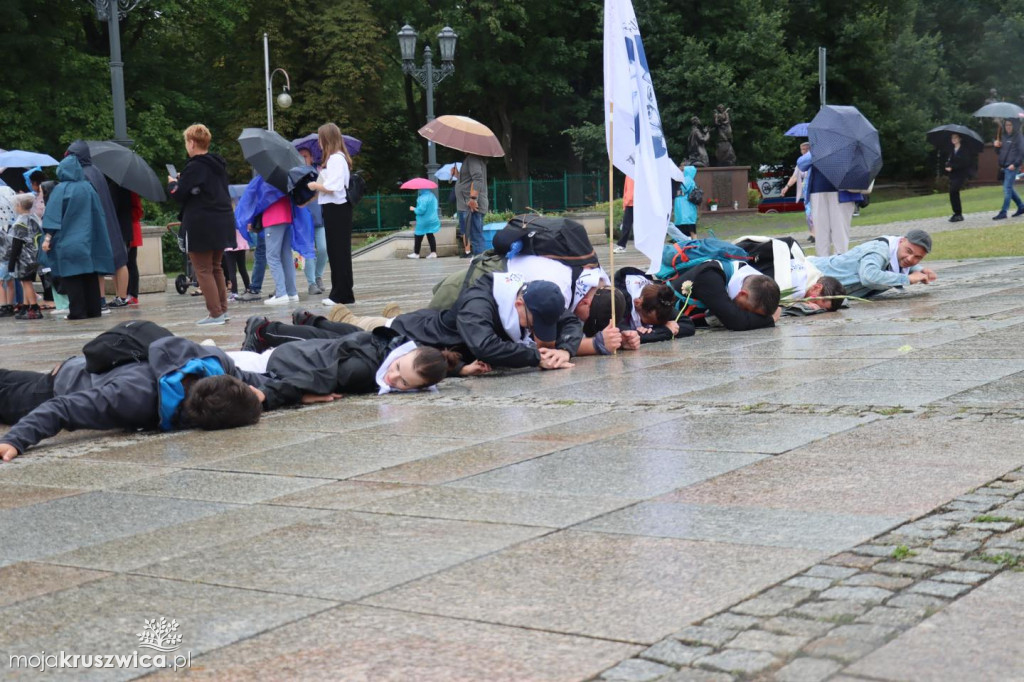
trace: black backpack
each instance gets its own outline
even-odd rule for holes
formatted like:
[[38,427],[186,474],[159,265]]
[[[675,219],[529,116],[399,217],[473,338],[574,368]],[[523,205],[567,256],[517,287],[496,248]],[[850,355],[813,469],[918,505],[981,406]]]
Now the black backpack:
[[366,184],[365,180],[359,172],[353,172],[350,176],[349,184],[346,189],[346,195],[348,203],[354,205],[358,203],[365,194],[366,190]]
[[97,336],[83,347],[83,354],[86,360],[86,370],[92,373],[104,373],[116,367],[133,362],[144,362],[148,360],[149,345],[156,340],[173,335],[170,331],[152,322],[143,320],[132,320],[123,322]]
[[698,186],[695,185],[693,189],[691,189],[687,196],[687,200],[693,205],[700,206],[704,200],[704,195],[702,189]]
[[571,219],[550,217],[528,214],[513,217],[493,238],[493,248],[498,255],[507,256],[514,242],[521,240],[522,246],[517,255],[532,255],[548,257],[570,267],[600,266],[600,263],[583,225]]

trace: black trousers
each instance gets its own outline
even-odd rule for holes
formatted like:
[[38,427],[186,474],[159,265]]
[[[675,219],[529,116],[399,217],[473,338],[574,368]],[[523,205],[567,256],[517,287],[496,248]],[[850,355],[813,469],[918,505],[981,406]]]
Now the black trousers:
[[336,303],[354,303],[352,256],[352,230],[353,208],[351,203],[342,204],[326,203],[321,205],[325,228],[326,249],[331,272],[332,287],[328,297]]
[[223,257],[223,269],[226,274],[226,278],[230,285],[230,290],[238,294],[237,275],[240,275],[244,285],[243,289],[248,290],[250,286],[250,282],[246,265],[247,250],[239,250],[237,251],[225,251]]
[[337,322],[332,322],[322,317],[317,319],[314,325],[291,325],[280,322],[271,322],[261,331],[261,335],[268,347],[276,347],[292,341],[312,339],[332,339],[363,330],[353,325]]
[[0,369],[0,423],[13,425],[41,404],[54,397],[53,385],[54,377],[49,373]]
[[127,253],[128,259],[127,263],[128,273],[128,281],[127,290],[128,296],[137,298],[139,294],[139,286],[140,278],[137,260],[138,247],[130,247]]
[[949,194],[951,207],[954,215],[962,215],[962,206],[960,193],[966,182],[966,178],[962,177],[950,176]]
[[633,235],[633,206],[628,206],[623,209],[622,228],[622,233],[619,240],[617,241],[617,245],[624,248]]
[[69,300],[69,314],[68,319],[82,319],[100,317],[101,312],[100,296],[96,273],[90,273],[61,278],[62,287]]
[[[413,253],[419,254],[421,248],[424,235],[414,235],[414,248]],[[432,232],[426,235],[430,249],[432,253],[436,252],[436,241],[435,236]]]

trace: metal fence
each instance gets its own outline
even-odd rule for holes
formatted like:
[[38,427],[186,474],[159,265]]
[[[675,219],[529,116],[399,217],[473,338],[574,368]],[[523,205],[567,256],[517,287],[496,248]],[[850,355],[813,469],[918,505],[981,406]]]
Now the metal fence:
[[[522,213],[531,209],[543,212],[559,212],[591,206],[608,200],[607,179],[600,174],[571,174],[565,173],[561,179],[553,179],[512,181],[494,180],[489,185],[489,211],[493,213],[511,212]],[[366,195],[355,208],[353,219],[353,232],[382,232],[406,229],[414,217],[409,207],[416,204],[416,193]],[[451,216],[455,211],[455,204],[448,201],[453,186],[444,182],[440,188],[441,213]]]

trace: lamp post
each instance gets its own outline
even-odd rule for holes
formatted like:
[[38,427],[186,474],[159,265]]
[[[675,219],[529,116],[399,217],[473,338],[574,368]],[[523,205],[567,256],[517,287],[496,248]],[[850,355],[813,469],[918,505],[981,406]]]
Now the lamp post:
[[115,141],[127,147],[131,145],[133,141],[128,138],[126,124],[125,97],[123,75],[123,63],[121,53],[119,29],[119,19],[136,7],[143,0],[91,0],[100,21],[107,21],[110,47],[110,60],[111,82]]
[[289,108],[292,103],[292,98],[289,93],[290,89],[290,79],[287,72],[283,68],[278,68],[271,71],[269,63],[269,46],[268,33],[263,33],[265,65],[265,80],[267,115],[267,130],[274,131],[272,81],[273,75],[280,71],[286,79],[286,83],[283,87],[283,91],[277,96],[277,104],[283,109]]
[[[433,97],[434,87],[454,72],[453,60],[457,38],[457,34],[447,25],[437,35],[441,56],[441,64],[439,69],[434,68],[430,46],[426,45],[423,52],[423,67],[416,67],[415,59],[417,32],[407,23],[397,34],[401,52],[403,72],[413,77],[426,91],[427,123],[435,119]],[[428,141],[428,162],[426,166],[428,178],[436,182],[436,173],[439,167],[436,161],[436,149],[433,141]]]

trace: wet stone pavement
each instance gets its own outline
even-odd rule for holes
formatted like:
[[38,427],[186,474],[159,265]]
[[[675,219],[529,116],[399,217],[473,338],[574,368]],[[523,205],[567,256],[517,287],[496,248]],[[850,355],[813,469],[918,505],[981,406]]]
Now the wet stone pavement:
[[[211,679],[450,680],[1024,680],[1024,573],[1024,447],[1024,258],[934,263],[941,281],[830,315],[785,320],[775,329],[743,333],[717,331],[612,357],[581,359],[573,370],[500,372],[487,377],[444,381],[438,394],[346,398],[336,403],[269,414],[254,428],[208,433],[65,433],[0,468],[0,677],[36,679],[39,670],[11,669],[10,657],[46,654],[152,654],[141,634],[182,635],[172,656],[188,654],[190,667],[163,675]],[[172,293],[144,296],[140,308],[90,322],[0,320],[3,366],[45,371],[120,318],[149,318],[187,337],[237,349],[247,314],[285,317],[289,311],[255,304],[232,305],[230,324],[211,330],[194,326],[203,314],[201,300]],[[387,300],[412,310],[426,301],[432,284],[465,260],[356,264],[357,312],[376,313]],[[51,671],[81,679],[131,679],[154,671],[132,666]],[[634,253],[615,263],[642,265]]]

